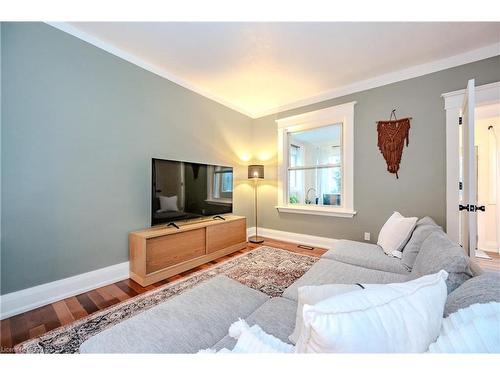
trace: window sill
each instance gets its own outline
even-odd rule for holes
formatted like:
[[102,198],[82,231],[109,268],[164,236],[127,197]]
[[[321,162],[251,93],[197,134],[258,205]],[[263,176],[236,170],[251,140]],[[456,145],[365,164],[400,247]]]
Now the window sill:
[[231,200],[215,199],[207,199],[204,201],[210,204],[219,205],[229,206],[232,205],[232,201]]
[[351,218],[356,214],[356,211],[351,210],[342,208],[317,207],[303,206],[292,206],[276,206],[276,209],[280,212],[289,213],[304,214],[315,215],[336,217]]

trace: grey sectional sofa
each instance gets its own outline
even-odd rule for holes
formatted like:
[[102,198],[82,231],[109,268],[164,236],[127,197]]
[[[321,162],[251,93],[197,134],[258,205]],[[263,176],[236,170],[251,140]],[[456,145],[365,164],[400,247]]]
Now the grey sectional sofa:
[[236,341],[227,335],[229,326],[239,318],[244,318],[250,325],[258,324],[267,332],[286,342],[294,329],[297,305],[297,289],[306,285],[369,283],[393,283],[402,282],[444,269],[449,273],[448,285],[449,295],[445,310],[445,315],[476,302],[500,301],[500,275],[491,273],[482,274],[481,270],[466,256],[461,247],[449,240],[439,226],[428,217],[420,220],[403,252],[402,259],[390,258],[376,245],[344,240],[337,241],[335,247],[326,253],[305,274],[286,289],[282,297],[271,298],[260,292],[249,288],[225,276],[217,276],[184,293],[96,335],[82,344],[80,348],[80,353],[195,353],[202,349],[211,348],[215,349],[232,348]]

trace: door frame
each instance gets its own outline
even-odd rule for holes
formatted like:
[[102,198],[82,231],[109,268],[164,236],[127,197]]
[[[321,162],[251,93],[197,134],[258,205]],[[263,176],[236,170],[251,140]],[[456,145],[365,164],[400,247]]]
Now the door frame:
[[[441,94],[444,100],[444,108],[446,112],[446,230],[449,237],[454,241],[459,243],[459,216],[458,212],[459,198],[459,133],[460,129],[458,125],[461,109],[464,101],[465,89],[455,91]],[[476,107],[500,102],[500,81],[475,87],[476,95]]]

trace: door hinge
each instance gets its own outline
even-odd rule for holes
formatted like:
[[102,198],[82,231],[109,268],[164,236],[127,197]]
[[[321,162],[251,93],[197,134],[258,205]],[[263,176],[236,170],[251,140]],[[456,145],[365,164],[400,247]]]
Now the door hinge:
[[462,124],[463,119],[461,115],[459,118],[458,124],[461,125],[462,125]]
[[463,182],[460,181],[458,185],[459,185],[459,190],[463,190]]
[[463,205],[459,204],[459,211],[461,211],[465,210],[469,212],[475,212],[480,211],[485,212],[485,210],[486,210],[484,205],[480,206],[474,205],[476,204],[471,204]]

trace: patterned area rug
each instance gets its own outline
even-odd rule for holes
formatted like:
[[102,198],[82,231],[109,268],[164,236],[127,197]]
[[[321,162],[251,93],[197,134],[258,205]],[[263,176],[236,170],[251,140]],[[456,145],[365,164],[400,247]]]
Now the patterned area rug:
[[307,271],[319,258],[294,253],[281,249],[263,246],[219,264],[209,269],[197,272],[186,278],[162,286],[149,292],[142,294],[106,309],[102,310],[72,323],[49,332],[37,338],[26,341],[15,346],[15,353],[77,353],[81,344],[86,340],[104,330],[165,301],[219,274],[223,274],[247,286],[260,291],[272,297],[281,296],[284,290]]

